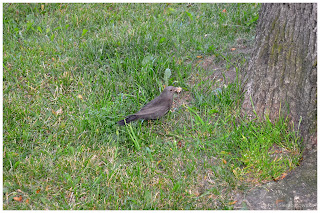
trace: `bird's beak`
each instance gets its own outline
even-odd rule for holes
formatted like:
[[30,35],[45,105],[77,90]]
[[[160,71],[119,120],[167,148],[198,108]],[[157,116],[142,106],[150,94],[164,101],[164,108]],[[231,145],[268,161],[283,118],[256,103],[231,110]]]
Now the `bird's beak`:
[[180,93],[182,90],[182,88],[180,87],[176,87],[175,91],[178,93]]

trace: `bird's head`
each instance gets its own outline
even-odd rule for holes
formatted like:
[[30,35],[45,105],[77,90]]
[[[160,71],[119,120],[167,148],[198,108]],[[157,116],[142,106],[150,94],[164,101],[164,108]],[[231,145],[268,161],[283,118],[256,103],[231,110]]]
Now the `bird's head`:
[[180,93],[182,89],[183,88],[171,86],[167,86],[167,88],[166,86],[163,92],[165,93],[169,93],[174,94],[174,92]]
[[174,93],[175,92],[180,93],[181,89],[180,87],[168,86],[166,87],[165,87],[164,91],[167,92]]

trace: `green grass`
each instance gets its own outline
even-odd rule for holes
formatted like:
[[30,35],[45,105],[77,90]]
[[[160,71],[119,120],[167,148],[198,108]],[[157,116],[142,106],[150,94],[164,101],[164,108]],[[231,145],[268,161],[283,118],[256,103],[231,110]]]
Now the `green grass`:
[[[198,63],[210,56],[215,56],[214,63],[220,64],[226,73],[233,68],[238,69],[246,63],[245,55],[229,50],[237,45],[237,38],[245,39],[249,45],[253,41],[259,5],[255,4],[193,4],[189,7],[185,4],[42,4],[3,4],[3,11],[3,68],[3,209],[232,209],[235,193],[254,185],[277,178],[297,165],[301,149],[299,139],[287,120],[281,118],[274,124],[268,121],[250,121],[240,114],[242,96],[238,83],[226,84],[210,78],[216,70],[205,69]],[[175,96],[175,100],[190,100],[179,105],[159,121],[139,121],[124,127],[116,125],[117,121],[134,112],[161,92],[164,84],[179,86],[183,88],[182,94]],[[165,73],[169,67],[171,75]]]

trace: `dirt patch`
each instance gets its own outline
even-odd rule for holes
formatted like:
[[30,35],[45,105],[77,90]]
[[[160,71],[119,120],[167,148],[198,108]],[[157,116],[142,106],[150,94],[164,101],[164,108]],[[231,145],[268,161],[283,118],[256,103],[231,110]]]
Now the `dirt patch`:
[[[208,75],[208,78],[215,79],[220,79],[226,85],[231,83],[235,81],[237,76],[237,74],[236,70],[234,66],[232,66],[228,69],[226,69],[226,62],[223,60],[218,60],[216,56],[212,55],[198,60],[195,63],[195,65],[200,67],[209,73],[213,72],[212,73],[211,75]],[[229,53],[226,54],[231,54],[234,61],[230,62],[236,64],[239,62],[236,62],[242,58],[249,59],[253,49],[252,48],[252,44],[246,40],[239,38],[241,39],[237,39],[236,44],[233,48],[231,48]]]
[[216,63],[214,54],[213,56],[209,56],[201,60],[196,61],[195,64],[196,64],[194,73],[190,76],[189,82],[188,82],[190,86],[193,86],[200,83],[205,84],[205,82],[209,82],[213,85],[220,82],[219,86],[220,88],[221,84],[227,85],[234,82],[236,80],[237,74],[236,70],[233,66],[227,70],[225,65],[222,63]]
[[215,62],[215,57],[214,55],[206,58],[203,61],[199,63],[199,66],[208,72],[212,72],[212,74],[207,77],[210,79],[222,81],[225,84],[233,83],[236,77],[236,72],[235,68],[232,68],[226,71],[225,64]]
[[171,110],[173,112],[177,110],[180,106],[185,105],[189,105],[192,100],[192,96],[190,92],[188,91],[183,91],[183,89],[181,93],[180,93],[175,97],[174,98],[173,104]]

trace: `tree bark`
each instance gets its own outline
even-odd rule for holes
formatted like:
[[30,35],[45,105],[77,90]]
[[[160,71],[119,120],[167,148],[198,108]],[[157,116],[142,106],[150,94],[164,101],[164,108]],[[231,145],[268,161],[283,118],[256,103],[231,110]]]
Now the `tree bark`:
[[255,46],[252,57],[245,72],[241,77],[244,83],[245,95],[245,100],[243,104],[244,111],[251,116],[255,116],[253,112],[253,107],[259,117],[263,119],[267,114],[272,122],[279,118],[279,113],[284,116],[288,116],[294,124],[295,129],[299,128],[301,134],[307,149],[311,149],[316,146],[317,116],[317,106],[316,102],[317,96],[317,4],[284,4],[262,4],[256,31]]

